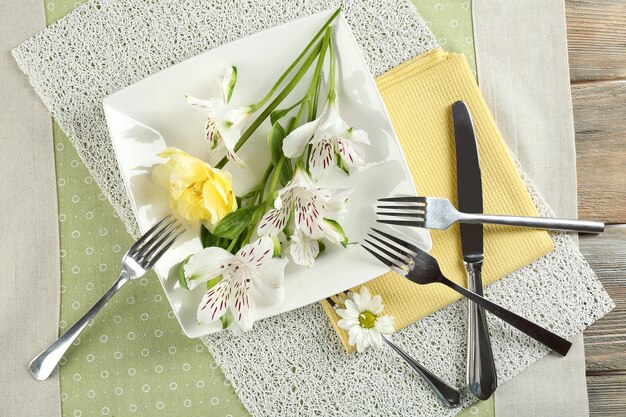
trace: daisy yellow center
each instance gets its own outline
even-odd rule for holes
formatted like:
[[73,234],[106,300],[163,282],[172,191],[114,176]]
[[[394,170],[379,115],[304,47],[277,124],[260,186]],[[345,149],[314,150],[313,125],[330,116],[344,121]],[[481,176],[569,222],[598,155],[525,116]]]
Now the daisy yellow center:
[[377,317],[378,316],[373,313],[368,311],[365,311],[360,314],[358,318],[360,326],[367,329],[372,328],[376,325],[375,324]]

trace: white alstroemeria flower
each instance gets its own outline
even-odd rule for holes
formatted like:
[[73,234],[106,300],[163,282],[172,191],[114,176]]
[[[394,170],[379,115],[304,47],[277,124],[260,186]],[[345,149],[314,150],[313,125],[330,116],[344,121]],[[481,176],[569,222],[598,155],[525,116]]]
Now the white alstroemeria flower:
[[253,323],[250,317],[250,306],[253,302],[249,294],[249,290],[252,285],[263,296],[272,302],[279,302],[284,297],[284,290],[282,284],[284,277],[284,269],[288,261],[284,259],[273,259],[274,247],[274,240],[269,237],[263,237],[243,247],[234,255],[219,247],[208,247],[190,257],[184,267],[185,277],[190,290],[205,282],[221,276],[221,280],[207,291],[199,305],[197,313],[198,322],[208,323],[220,319],[229,309],[237,326],[236,330],[246,331],[251,329]]
[[319,245],[318,240],[325,238],[335,244],[347,245],[348,240],[337,221],[346,211],[347,198],[351,190],[347,189],[340,189],[334,190],[316,185],[304,170],[297,168],[293,178],[284,188],[279,191],[274,203],[274,208],[265,213],[258,226],[257,233],[261,236],[276,236],[283,230],[292,217],[294,226],[291,238],[290,254],[297,265],[312,266],[315,258],[319,253]]
[[213,149],[223,142],[228,159],[240,166],[245,166],[244,162],[236,155],[234,148],[241,135],[243,126],[248,117],[252,114],[253,110],[250,106],[244,107],[237,107],[233,106],[229,103],[236,82],[237,74],[235,67],[228,67],[222,77],[217,79],[221,87],[221,95],[204,100],[187,95],[185,98],[190,105],[202,112],[207,116],[207,121],[205,127],[205,133],[211,149]]
[[371,297],[368,289],[363,285],[358,293],[350,292],[344,304],[344,309],[337,308],[336,311],[341,318],[337,323],[340,328],[348,331],[349,337],[349,344],[352,346],[356,345],[358,353],[370,346],[377,348],[381,348],[383,343],[382,336],[388,336],[394,332],[394,320],[392,316],[381,316],[380,314],[384,308],[381,297],[378,295]]
[[337,165],[349,174],[353,169],[364,165],[364,145],[370,145],[367,133],[362,130],[356,130],[349,126],[340,116],[335,100],[329,100],[326,105],[320,117],[299,127],[284,138],[283,145],[283,151],[286,157],[290,158],[299,157],[304,151],[309,142],[312,146],[309,161],[309,167],[313,178],[317,180],[323,176],[332,166]]

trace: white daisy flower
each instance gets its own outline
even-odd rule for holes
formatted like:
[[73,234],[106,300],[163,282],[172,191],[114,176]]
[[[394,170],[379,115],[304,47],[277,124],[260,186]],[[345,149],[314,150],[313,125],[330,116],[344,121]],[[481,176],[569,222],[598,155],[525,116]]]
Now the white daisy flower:
[[336,313],[343,318],[338,321],[338,326],[348,332],[349,336],[349,344],[352,346],[356,345],[358,353],[370,346],[377,348],[381,348],[383,344],[382,336],[388,336],[394,332],[394,320],[392,316],[382,316],[380,315],[384,307],[380,296],[378,295],[371,297],[368,289],[363,285],[358,293],[350,292],[344,304],[344,309],[337,308]]
[[324,238],[335,244],[347,245],[348,239],[337,221],[346,211],[346,204],[350,189],[340,189],[334,190],[316,185],[304,170],[297,168],[293,178],[284,188],[279,191],[274,203],[274,208],[268,211],[262,218],[257,229],[258,236],[276,236],[286,227],[291,218],[293,222],[293,232],[291,237],[290,254],[297,265],[311,266],[319,253],[319,240]]
[[221,276],[221,280],[207,291],[199,305],[197,313],[197,320],[202,323],[208,323],[218,320],[229,310],[232,314],[237,330],[246,331],[251,329],[253,323],[250,317],[250,306],[253,302],[248,291],[252,285],[262,296],[275,303],[282,301],[284,294],[282,286],[284,276],[284,269],[288,261],[284,259],[273,259],[274,243],[273,238],[263,237],[241,248],[235,256],[220,247],[208,247],[190,257],[184,267],[184,274],[190,290],[203,283]]
[[320,117],[299,127],[286,136],[283,142],[283,151],[286,157],[290,158],[299,157],[305,150],[308,143],[312,144],[309,160],[309,166],[312,177],[317,180],[330,170],[335,164],[349,174],[353,169],[364,165],[364,145],[370,145],[367,133],[362,130],[355,130],[340,117],[335,99],[328,101]]
[[253,113],[252,107],[237,107],[233,106],[229,103],[233,92],[237,77],[236,67],[228,67],[222,77],[218,78],[218,82],[221,86],[221,95],[218,97],[213,97],[206,100],[196,98],[189,95],[185,96],[188,104],[202,112],[207,116],[207,121],[205,127],[205,133],[211,149],[215,148],[220,144],[224,145],[228,159],[240,166],[245,166],[245,164],[235,153],[234,148],[241,136],[243,126],[248,117]]

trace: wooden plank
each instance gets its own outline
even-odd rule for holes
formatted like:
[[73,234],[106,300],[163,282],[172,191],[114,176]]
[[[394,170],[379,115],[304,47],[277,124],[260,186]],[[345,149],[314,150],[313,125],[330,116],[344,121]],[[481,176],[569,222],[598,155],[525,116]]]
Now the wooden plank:
[[594,417],[609,417],[624,416],[626,413],[626,373],[615,373],[617,374],[606,376],[591,376],[587,377],[587,383],[589,394],[590,415]]
[[572,85],[572,96],[576,137],[578,181],[578,209],[580,218],[598,219],[613,223],[626,223],[626,217],[626,145],[626,117],[626,81],[576,84]]
[[576,1],[568,0],[566,4],[566,11],[570,73],[571,79],[576,81],[585,80],[616,79],[626,78],[626,0],[580,0]]
[[580,236],[579,243],[581,251],[602,282],[607,291],[616,303],[616,307],[606,316],[588,328],[585,332],[585,341],[587,368],[587,374],[608,371],[626,371],[626,273],[626,226],[617,228],[609,228],[603,235],[593,236]]

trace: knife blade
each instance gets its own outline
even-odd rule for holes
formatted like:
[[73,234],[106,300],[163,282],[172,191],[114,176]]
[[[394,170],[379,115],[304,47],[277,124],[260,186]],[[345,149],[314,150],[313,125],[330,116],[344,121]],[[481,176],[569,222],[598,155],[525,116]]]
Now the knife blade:
[[[468,213],[483,213],[482,183],[479,156],[471,115],[465,103],[461,101],[453,103],[452,110],[456,152],[457,174],[457,187],[458,207],[460,211]],[[467,371],[468,387],[472,393],[482,400],[489,398],[497,388],[497,377],[489,335],[485,311],[479,306],[469,301],[468,310],[468,350]],[[484,259],[483,248],[483,224],[461,224],[460,228],[463,260],[468,272],[468,289],[483,296],[482,283],[482,264]]]

